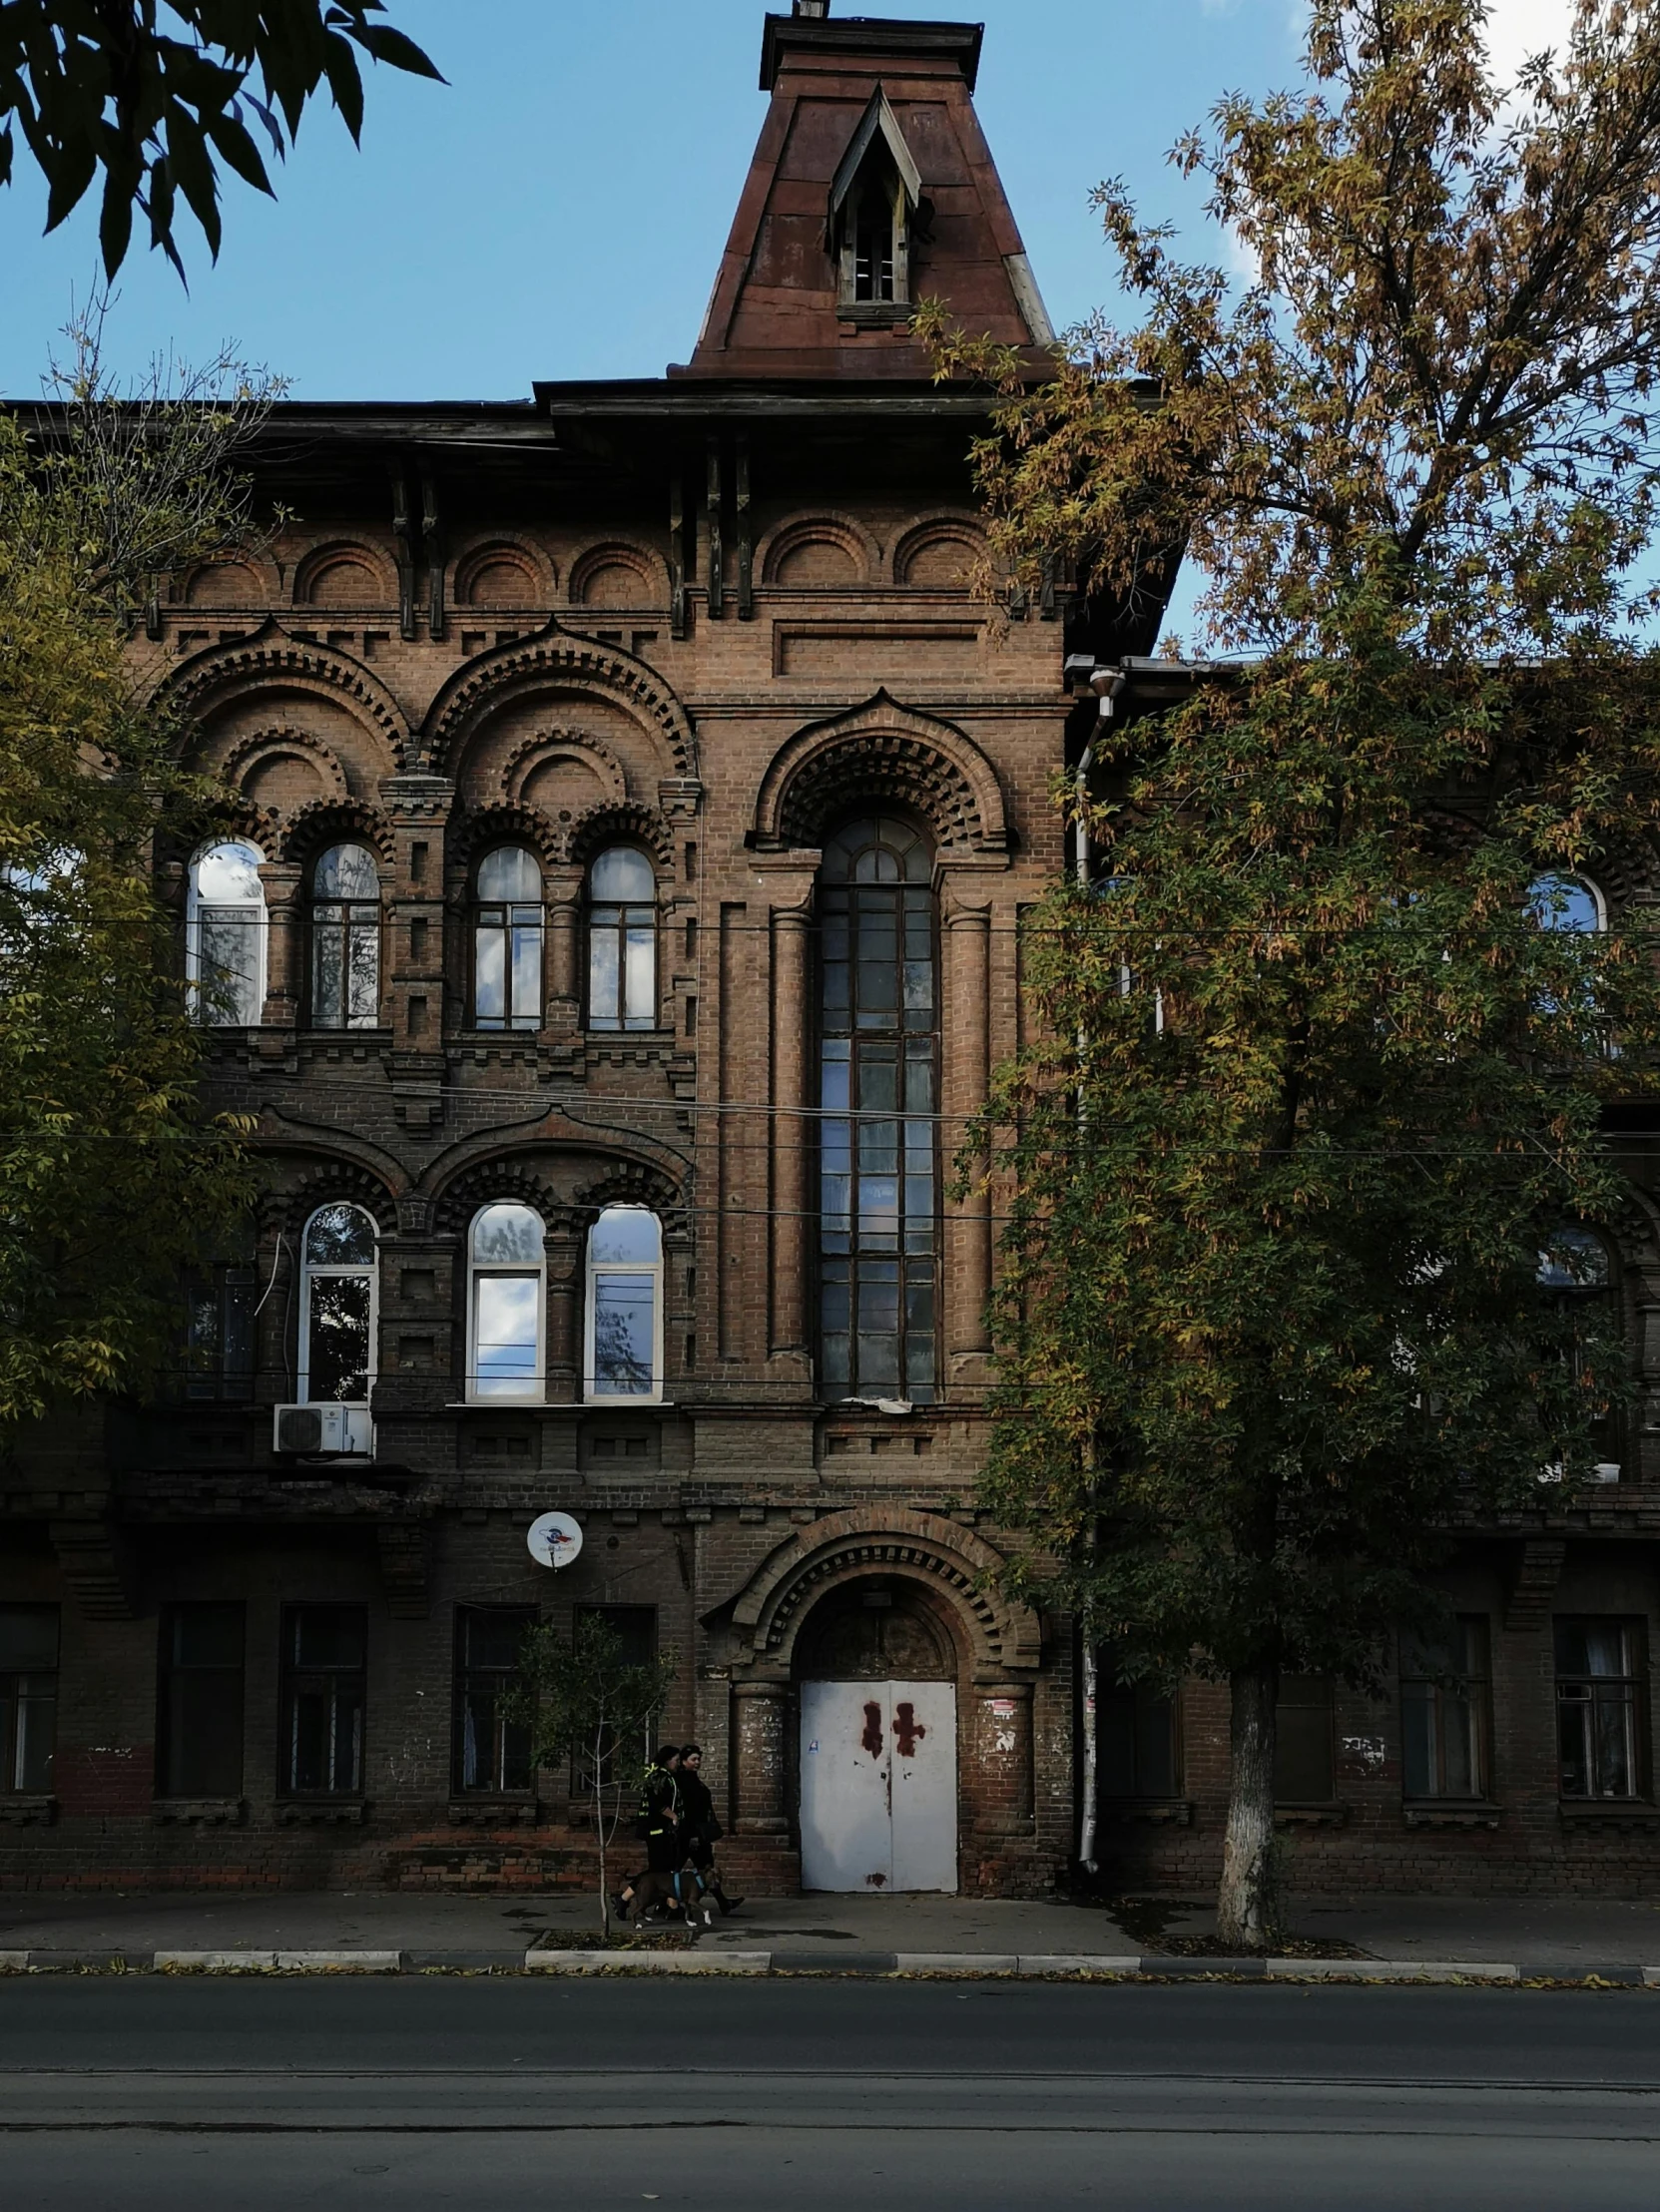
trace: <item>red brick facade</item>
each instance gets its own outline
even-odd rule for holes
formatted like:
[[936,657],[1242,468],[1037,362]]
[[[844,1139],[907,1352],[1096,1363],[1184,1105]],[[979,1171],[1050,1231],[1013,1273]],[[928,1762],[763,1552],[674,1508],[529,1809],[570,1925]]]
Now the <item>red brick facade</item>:
[[[210,1036],[216,1099],[255,1116],[271,1183],[252,1266],[253,1365],[236,1389],[53,1424],[0,1469],[0,1609],[57,1608],[56,1750],[49,1788],[0,1777],[0,1884],[552,1886],[588,1879],[589,1848],[569,1773],[463,1787],[458,1608],[644,1608],[680,1661],[667,1730],[700,1738],[741,1887],[798,1882],[796,1690],[837,1608],[883,1607],[957,1686],[959,1886],[1022,1895],[1053,1885],[1076,1848],[1074,1639],[1000,1595],[998,1537],[974,1507],[990,1368],[984,1313],[996,1228],[984,1198],[938,1205],[931,1383],[847,1399],[825,1385],[819,1039],[826,841],[874,816],[921,839],[935,951],[939,1152],[1021,1035],[1017,925],[1065,857],[1049,783],[1070,756],[1065,652],[1147,653],[1153,637],[1055,597],[993,616],[967,587],[980,540],[965,457],[982,401],[929,383],[883,258],[1012,343],[1038,346],[1049,332],[970,103],[979,35],[969,27],[768,18],[768,117],[693,361],[660,381],[542,386],[521,406],[283,406],[258,460],[263,484],[293,516],[271,553],[177,579],[134,651],[191,722],[194,758],[241,791],[267,916],[260,1004]],[[1446,1814],[1403,1804],[1397,1707],[1338,1704],[1331,1801],[1288,1812],[1301,1885],[1643,1887],[1654,1871],[1651,1717],[1642,1693],[1639,1802],[1570,1807],[1556,1790],[1551,1615],[1629,1617],[1652,1648],[1654,1514],[1628,1479],[1596,1515],[1472,1543],[1459,1599],[1492,1620],[1490,1804]],[[372,1460],[276,1453],[272,1408],[299,1399],[305,1224],[331,1203],[362,1208],[375,1232]],[[1103,1856],[1124,1882],[1208,1882],[1219,1858],[1227,1731],[1215,1691],[1190,1687],[1168,1793],[1108,1806]],[[662,1226],[660,1396],[610,1405],[590,1393],[590,1227],[611,1204],[650,1208]],[[480,1398],[467,1238],[481,1207],[527,1207],[544,1234],[535,1392]],[[645,855],[655,876],[656,1003],[638,1028],[595,1021],[593,859],[611,846]],[[535,856],[541,938],[533,1015],[516,1029],[482,1022],[480,859],[507,846]],[[374,1002],[356,1026],[320,1022],[318,857],[343,842],[367,851],[378,877]],[[325,1698],[294,1640],[292,1607],[337,1607],[366,1630],[353,1688],[327,1725],[357,1730],[348,1787],[296,1788],[297,1700]],[[166,1785],[182,1606],[240,1638],[241,1670],[220,1668],[215,1789]],[[525,1549],[531,1519],[556,1507],[582,1522],[583,1556],[555,1579]],[[201,924],[183,852],[166,861],[184,938]],[[837,184],[863,129],[880,188]],[[1660,1275],[1630,1254],[1633,1321]],[[868,209],[885,193],[900,212],[871,248]]]

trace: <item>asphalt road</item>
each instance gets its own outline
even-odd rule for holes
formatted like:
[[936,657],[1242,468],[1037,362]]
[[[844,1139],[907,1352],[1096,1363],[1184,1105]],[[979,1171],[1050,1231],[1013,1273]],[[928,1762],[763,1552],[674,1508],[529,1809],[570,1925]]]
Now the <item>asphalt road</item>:
[[62,1977],[0,1979],[0,2205],[137,2212],[195,2202],[257,2212],[345,2205],[590,2212],[645,2203],[749,2212],[1047,2206],[1301,2208],[1623,2212],[1660,2206],[1660,1992],[800,1981],[755,1983],[429,1977],[352,1981]]

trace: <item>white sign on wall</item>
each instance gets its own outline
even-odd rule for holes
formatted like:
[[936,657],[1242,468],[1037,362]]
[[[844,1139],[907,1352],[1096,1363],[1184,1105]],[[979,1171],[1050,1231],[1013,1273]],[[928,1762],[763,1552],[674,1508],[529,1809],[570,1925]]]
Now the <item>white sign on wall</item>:
[[527,1546],[532,1556],[541,1565],[557,1570],[571,1565],[582,1550],[583,1536],[581,1526],[571,1515],[556,1510],[539,1515],[527,1531]]

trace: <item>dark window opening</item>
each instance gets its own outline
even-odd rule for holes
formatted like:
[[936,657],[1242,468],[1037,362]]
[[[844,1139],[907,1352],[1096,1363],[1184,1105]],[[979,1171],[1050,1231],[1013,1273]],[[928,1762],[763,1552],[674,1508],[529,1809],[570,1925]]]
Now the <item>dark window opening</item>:
[[1642,1744],[1647,1720],[1643,1692],[1643,1628],[1640,1620],[1593,1618],[1558,1618],[1555,1624],[1556,1693],[1561,1794],[1565,1800],[1630,1800],[1643,1794],[1646,1778]]
[[202,1402],[242,1402],[252,1398],[254,1382],[254,1319],[256,1300],[256,1269],[251,1259],[224,1263],[190,1273],[185,1283],[186,1315],[182,1393],[187,1400]]
[[1433,1645],[1404,1639],[1401,1652],[1401,1705],[1403,1792],[1408,1799],[1484,1799],[1490,1787],[1488,1760],[1490,1693],[1487,1622],[1483,1617],[1459,1616],[1447,1638]]
[[457,1607],[455,1623],[454,1777],[458,1791],[488,1793],[527,1792],[531,1786],[531,1732],[527,1722],[505,1718],[502,1705],[518,1683],[523,1637],[538,1619],[534,1607]]
[[1325,1677],[1286,1674],[1281,1677],[1277,1710],[1275,1794],[1278,1803],[1293,1805],[1330,1803],[1335,1798],[1335,1757],[1332,1683]]
[[157,1780],[159,1795],[168,1798],[235,1798],[243,1788],[244,1726],[245,1610],[241,1602],[200,1602],[167,1606],[162,1618]]
[[858,199],[853,228],[853,295],[856,301],[891,301],[895,298],[894,282],[895,263],[894,220],[892,204],[873,188],[867,186]]
[[52,1604],[0,1604],[0,1794],[46,1795],[52,1788],[59,1664],[59,1608]]
[[1177,1702],[1161,1684],[1146,1682],[1124,1685],[1111,1680],[1111,1660],[1103,1656],[1098,1697],[1097,1750],[1099,1796],[1108,1799],[1173,1799],[1178,1793]]
[[366,1643],[366,1610],[348,1603],[285,1607],[282,1619],[282,1688],[279,1781],[283,1794],[295,1796],[356,1796],[362,1790]]
[[[657,1609],[649,1606],[578,1605],[573,1612],[573,1633],[586,1620],[599,1620],[620,1640],[624,1665],[646,1665],[657,1657]],[[602,1786],[614,1780],[617,1738],[607,1730],[592,1743],[578,1747],[572,1760],[572,1793],[591,1796],[597,1779]],[[649,1756],[654,1729],[648,1729],[637,1750]]]

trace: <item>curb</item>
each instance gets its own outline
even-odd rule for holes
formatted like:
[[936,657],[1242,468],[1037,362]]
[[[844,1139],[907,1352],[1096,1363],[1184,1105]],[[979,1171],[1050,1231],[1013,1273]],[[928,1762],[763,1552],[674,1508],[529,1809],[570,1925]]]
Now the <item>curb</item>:
[[1621,1962],[1579,1966],[1479,1960],[1237,1958],[1077,1953],[859,1952],[667,1948],[633,1951],[537,1947],[463,1950],[300,1949],[102,1950],[0,1949],[0,1975],[58,1973],[221,1975],[488,1973],[778,1975],[1170,1981],[1194,1979],[1327,1983],[1518,1984],[1539,1981],[1565,1985],[1660,1987],[1660,1965]]

